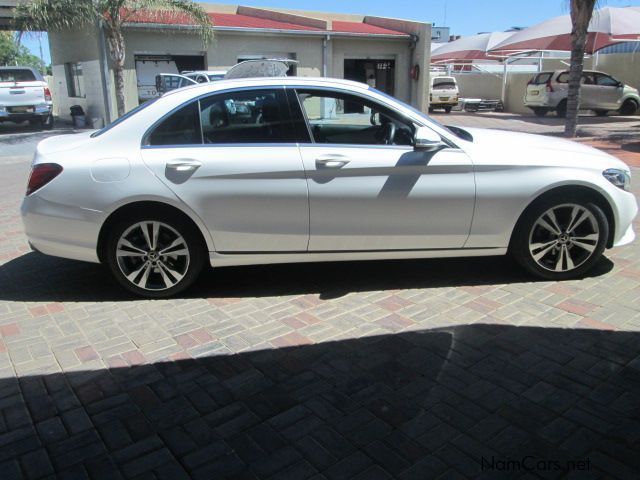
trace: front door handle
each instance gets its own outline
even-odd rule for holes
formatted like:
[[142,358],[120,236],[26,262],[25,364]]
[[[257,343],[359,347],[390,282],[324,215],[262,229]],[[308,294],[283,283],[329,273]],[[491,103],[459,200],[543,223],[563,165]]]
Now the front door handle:
[[324,155],[316,158],[316,168],[341,168],[350,162],[342,155]]
[[190,159],[179,159],[167,163],[166,168],[175,172],[179,172],[183,173],[188,172],[192,172],[198,169],[202,164],[198,161]]

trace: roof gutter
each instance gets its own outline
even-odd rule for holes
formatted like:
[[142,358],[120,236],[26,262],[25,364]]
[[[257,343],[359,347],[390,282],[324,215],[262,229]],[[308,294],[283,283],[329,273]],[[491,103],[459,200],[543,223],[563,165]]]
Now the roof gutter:
[[[212,28],[216,31],[235,33],[277,34],[308,36],[311,37],[322,37],[328,35],[334,36],[366,38],[371,37],[378,39],[392,39],[405,41],[410,40],[411,35],[407,34],[383,34],[363,33],[343,32],[316,30],[292,30],[284,29],[262,28],[230,27],[222,26],[215,26]],[[160,29],[164,30],[169,29],[177,30],[194,31],[199,27],[188,25],[184,25],[149,23],[124,23],[125,28],[146,29],[156,30]]]

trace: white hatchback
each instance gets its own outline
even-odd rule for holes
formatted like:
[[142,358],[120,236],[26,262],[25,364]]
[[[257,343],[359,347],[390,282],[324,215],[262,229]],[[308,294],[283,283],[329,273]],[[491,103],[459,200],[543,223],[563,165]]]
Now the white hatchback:
[[632,221],[638,211],[634,195],[629,192],[630,170],[623,162],[594,148],[561,139],[501,131],[444,127],[413,108],[364,84],[335,79],[285,77],[226,80],[183,88],[146,103],[100,131],[48,138],[38,145],[21,213],[31,246],[42,253],[105,264],[120,284],[139,295],[162,298],[179,292],[194,282],[205,263],[214,267],[268,263],[479,256],[512,254],[531,274],[558,281],[583,275],[599,260],[605,249],[633,241]]
[[[624,84],[606,73],[595,71],[584,71],[582,75],[580,109],[592,110],[599,116],[607,115],[611,111],[617,111],[623,115],[634,115],[637,111],[640,104],[640,97],[637,89]],[[556,70],[556,71],[542,72],[533,77],[527,86],[524,101],[525,106],[530,107],[537,116],[544,116],[550,111],[555,111],[560,118],[566,116],[568,89],[569,71]]]

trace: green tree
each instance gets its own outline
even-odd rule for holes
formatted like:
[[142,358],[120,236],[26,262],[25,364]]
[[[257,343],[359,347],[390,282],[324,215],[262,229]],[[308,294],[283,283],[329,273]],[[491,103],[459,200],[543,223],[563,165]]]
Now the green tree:
[[41,72],[46,74],[46,67],[43,61],[38,56],[34,55],[24,46],[19,44],[16,40],[16,36],[13,32],[3,31],[0,34],[0,65],[12,65],[29,66],[35,68]]
[[212,25],[208,15],[199,5],[190,0],[33,0],[29,1],[21,0],[15,11],[15,21],[19,31],[60,31],[89,26],[98,25],[104,32],[109,49],[111,64],[114,73],[117,109],[119,117],[125,113],[124,63],[125,59],[125,41],[123,33],[124,25],[135,18],[142,10],[147,15],[165,16],[173,14],[188,18],[197,28],[206,45],[213,37]]
[[575,137],[577,130],[578,116],[580,104],[580,95],[581,79],[583,71],[585,48],[588,27],[591,20],[596,3],[596,0],[570,0],[570,15],[572,23],[571,42],[571,52],[566,116],[565,131],[565,136],[570,137]]

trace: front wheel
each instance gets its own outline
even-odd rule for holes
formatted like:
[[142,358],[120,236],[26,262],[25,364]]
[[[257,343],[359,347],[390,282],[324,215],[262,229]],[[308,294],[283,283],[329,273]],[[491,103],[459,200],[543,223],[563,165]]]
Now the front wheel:
[[446,106],[448,107],[444,107],[444,110],[446,114],[450,114],[452,110],[452,107],[450,106]]
[[541,202],[528,210],[518,223],[511,246],[511,252],[517,261],[528,271],[538,277],[549,280],[562,280],[576,278],[586,273],[601,257],[605,247],[609,232],[607,217],[599,206],[581,199],[564,200],[557,198]]
[[150,298],[164,298],[177,294],[191,285],[197,278],[204,264],[205,256],[205,248],[197,230],[190,224],[178,216],[153,214],[149,214],[121,220],[113,227],[108,237],[106,257],[109,268],[119,283],[134,294]]
[[624,116],[630,116],[635,115],[638,110],[638,104],[635,100],[631,99],[627,99],[623,104],[621,108],[620,109],[620,114]]

